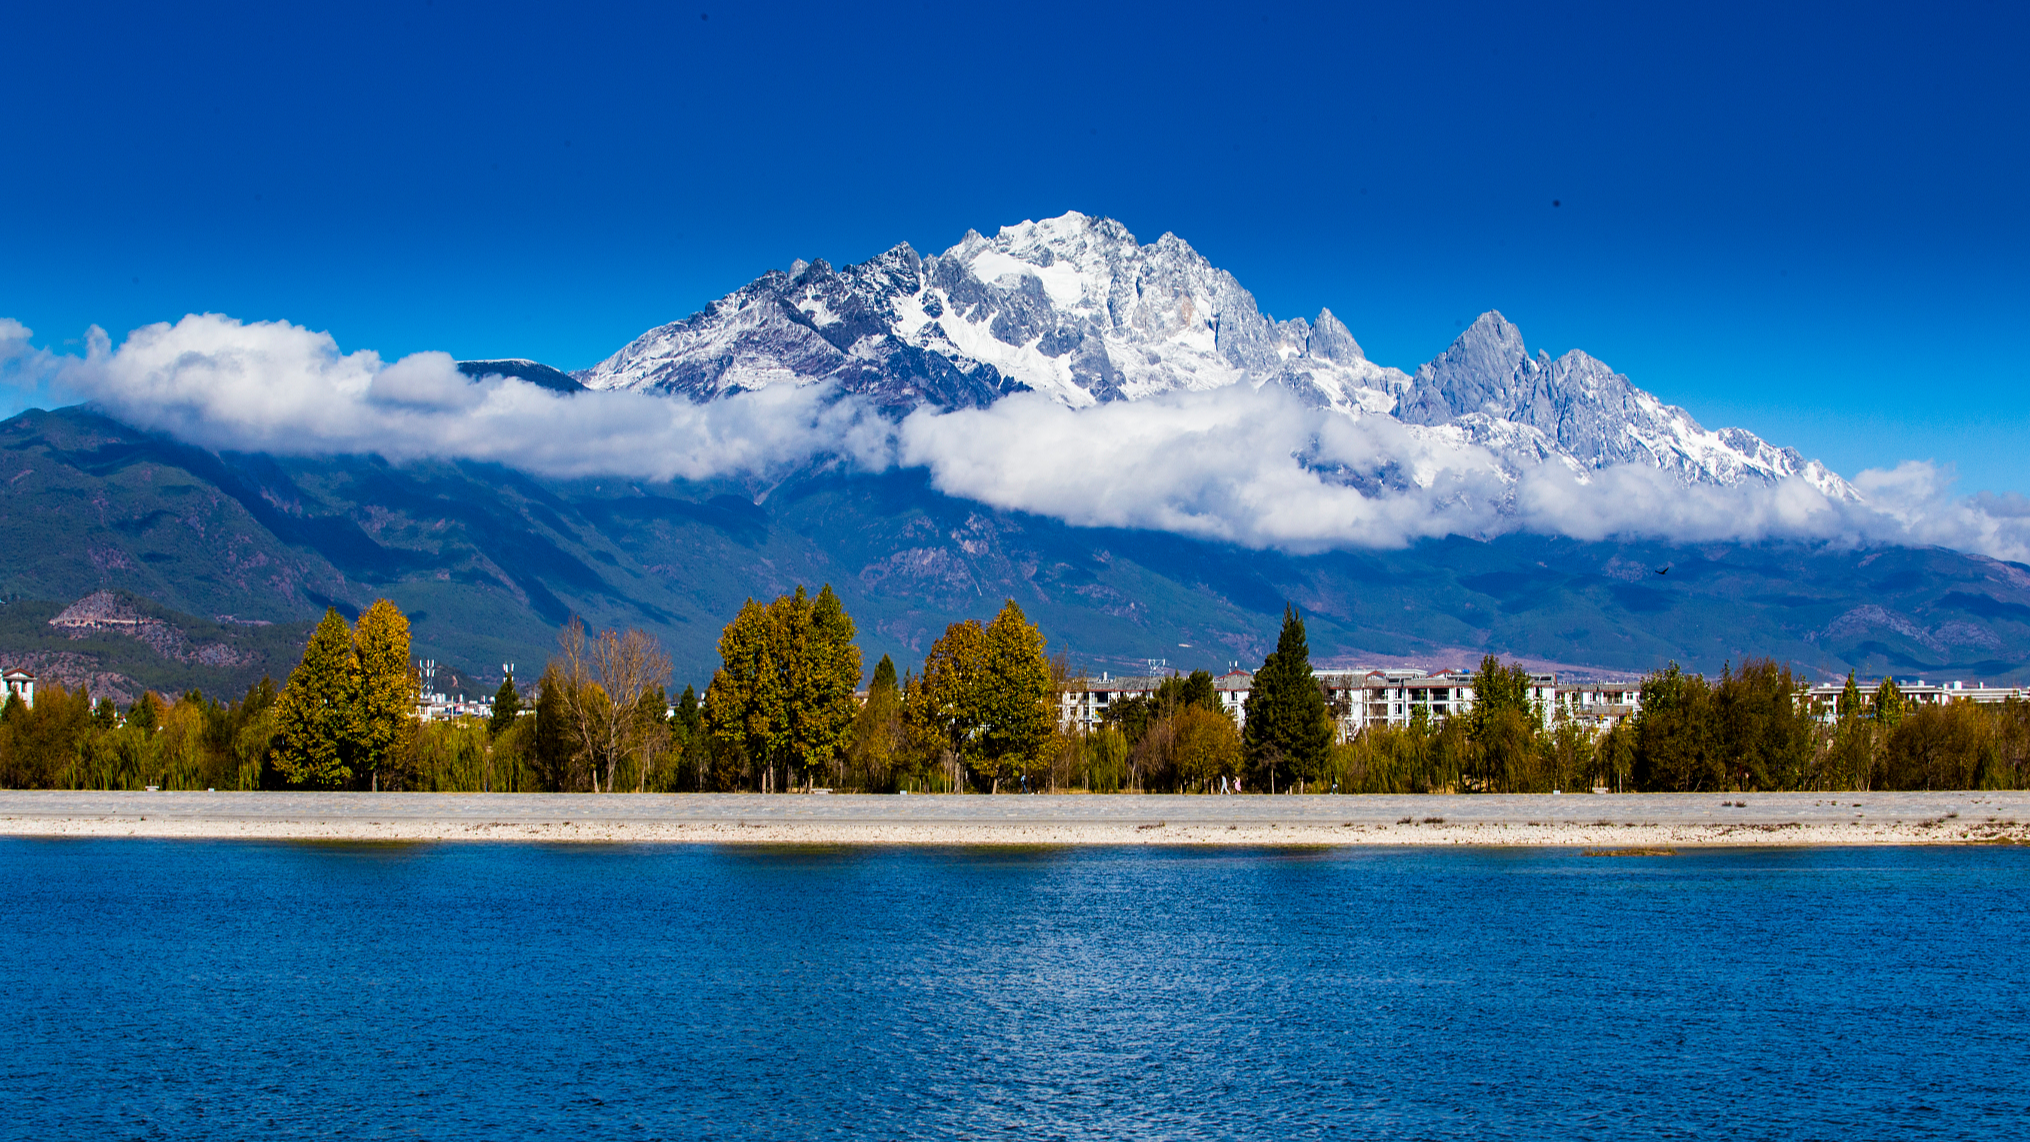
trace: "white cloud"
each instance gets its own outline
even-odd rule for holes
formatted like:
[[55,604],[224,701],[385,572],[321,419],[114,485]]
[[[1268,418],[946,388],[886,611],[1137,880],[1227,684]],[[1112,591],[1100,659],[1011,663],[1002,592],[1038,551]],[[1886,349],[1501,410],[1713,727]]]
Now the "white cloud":
[[52,402],[49,380],[55,358],[46,350],[38,349],[31,345],[32,330],[13,318],[0,317],[0,388],[11,390],[15,399],[10,400],[0,397],[0,416],[11,416],[22,408]]
[[417,353],[388,364],[370,350],[342,353],[330,335],[283,323],[241,323],[216,314],[136,329],[117,349],[95,328],[83,358],[50,358],[41,363],[57,393],[95,403],[121,420],[211,448],[301,454],[377,453],[395,461],[434,457],[490,460],[553,476],[608,474],[655,479],[701,479],[734,472],[765,473],[828,452],[844,452],[872,467],[886,466],[892,426],[856,403],[834,400],[826,389],[781,387],[705,405],[624,391],[562,395],[517,379],[492,377],[473,383],[444,352]]
[[[1426,536],[1482,532],[1496,525],[1504,484],[1492,453],[1472,445],[1452,446],[1416,437],[1393,419],[1355,420],[1306,408],[1280,391],[1232,387],[1109,404],[1073,411],[1035,393],[1012,396],[984,409],[938,413],[921,409],[903,421],[900,460],[903,465],[928,467],[938,488],[951,494],[1089,526],[1148,528],[1260,547],[1312,550],[1338,546],[1397,546]],[[1408,487],[1352,487],[1326,474],[1337,467],[1371,470],[1380,461],[1412,473]]]
[[372,351],[341,352],[331,336],[284,323],[243,323],[214,314],[136,329],[118,348],[94,328],[83,358],[33,348],[27,328],[0,317],[0,380],[41,397],[90,400],[124,421],[211,448],[314,455],[372,452],[397,461],[435,457],[494,461],[546,475],[693,479],[779,473],[827,455],[844,455],[859,468],[922,467],[946,493],[1085,526],[1144,528],[1291,552],[1404,545],[1426,537],[1525,530],[1592,540],[1623,536],[1706,541],[1800,538],[1842,543],[1932,544],[2030,562],[2030,501],[2020,496],[1953,496],[1951,471],[1913,462],[1855,477],[1863,503],[1832,501],[1802,480],[1726,488],[1687,485],[1657,469],[1632,465],[1579,474],[1556,462],[1516,467],[1485,447],[1378,416],[1353,419],[1307,407],[1279,389],[1241,386],[1070,410],[1038,394],[1016,395],[979,410],[917,410],[898,424],[828,386],[778,386],[704,403],[612,390],[563,395],[509,377],[469,381],[446,353],[418,353],[388,364]]
[[1231,387],[1072,411],[1034,394],[1007,398],[986,409],[940,413],[919,409],[902,426],[899,463],[926,467],[946,493],[1085,525],[1147,528],[1288,551],[1400,546],[1425,537],[1528,531],[1591,540],[1640,537],[1693,542],[1791,538],[1846,544],[1878,543],[1936,545],[2017,561],[2030,561],[2030,500],[2020,496],[1953,496],[1951,472],[1916,462],[1857,476],[1862,502],[1832,499],[1801,478],[1733,486],[1689,485],[1661,469],[1631,463],[1581,474],[1556,461],[1508,467],[1489,449],[1378,416],[1355,419],[1306,407],[1275,388]]

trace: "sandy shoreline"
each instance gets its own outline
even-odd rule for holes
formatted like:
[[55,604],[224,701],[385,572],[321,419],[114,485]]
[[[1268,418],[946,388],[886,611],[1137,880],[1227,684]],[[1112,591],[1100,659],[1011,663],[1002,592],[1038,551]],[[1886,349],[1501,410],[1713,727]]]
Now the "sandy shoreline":
[[0,791],[0,835],[32,837],[118,837],[308,840],[871,845],[1538,846],[1611,850],[1708,846],[2030,844],[2030,793],[1700,794],[1529,796],[1350,796],[1260,797],[1146,796],[951,796],[561,795],[248,793],[105,793]]

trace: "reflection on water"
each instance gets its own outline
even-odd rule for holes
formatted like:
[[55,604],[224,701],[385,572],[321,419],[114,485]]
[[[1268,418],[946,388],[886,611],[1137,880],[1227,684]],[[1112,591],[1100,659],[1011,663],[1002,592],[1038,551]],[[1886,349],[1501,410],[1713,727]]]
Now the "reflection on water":
[[0,840],[0,1052],[9,1136],[407,1134],[429,1137],[1249,1137],[1386,1134],[1421,1137],[2010,1135],[2027,1119],[2030,851],[2020,849],[1738,850],[1607,860],[1541,850],[1292,851],[294,844]]

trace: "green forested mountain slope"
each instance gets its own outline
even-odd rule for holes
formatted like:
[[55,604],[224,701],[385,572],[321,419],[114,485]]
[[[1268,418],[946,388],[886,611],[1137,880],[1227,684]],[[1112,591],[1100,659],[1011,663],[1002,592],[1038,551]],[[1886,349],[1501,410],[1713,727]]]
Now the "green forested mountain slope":
[[[810,470],[771,487],[538,479],[498,465],[213,454],[136,431],[84,409],[27,412],[0,424],[0,591],[22,615],[45,613],[103,587],[125,591],[222,629],[303,632],[307,627],[244,628],[222,618],[304,625],[330,604],[350,612],[385,594],[412,616],[417,652],[487,678],[510,660],[529,678],[552,648],[555,628],[575,612],[594,625],[648,627],[669,645],[680,685],[709,678],[718,631],[745,598],[831,582],[859,624],[868,663],[888,653],[907,666],[951,620],[989,616],[1012,595],[1058,647],[1093,669],[1138,669],[1152,657],[1182,668],[1260,662],[1287,599],[1304,608],[1315,660],[1347,665],[1393,657],[1460,665],[1484,651],[1615,672],[1649,670],[1671,659],[1708,672],[1746,655],[1775,655],[1815,674],[1884,673],[1997,680],[2030,676],[2030,569],[1939,549],[1847,549],[1789,544],[1590,543],[1533,536],[1429,541],[1405,550],[1283,556],[1145,532],[1076,528],[941,496],[915,471],[868,476]],[[123,666],[148,685],[179,686],[168,658],[158,667],[128,655]],[[13,621],[0,624],[0,660],[35,649]]]

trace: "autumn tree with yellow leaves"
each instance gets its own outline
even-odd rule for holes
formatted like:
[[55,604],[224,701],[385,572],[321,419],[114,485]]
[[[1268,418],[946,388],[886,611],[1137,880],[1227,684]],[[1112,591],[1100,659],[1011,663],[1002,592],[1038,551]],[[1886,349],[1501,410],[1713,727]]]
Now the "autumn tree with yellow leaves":
[[412,757],[419,686],[410,662],[410,638],[407,618],[390,600],[380,599],[367,609],[353,628],[332,607],[314,630],[299,664],[291,673],[276,703],[277,740],[272,759],[275,769],[289,784],[327,789],[400,787]]
[[916,739],[933,747],[955,783],[968,769],[994,793],[1002,780],[1019,775],[1037,761],[1055,723],[1051,671],[1042,634],[1011,598],[992,622],[983,626],[975,619],[950,625],[926,657],[921,682],[909,693],[907,719]]

